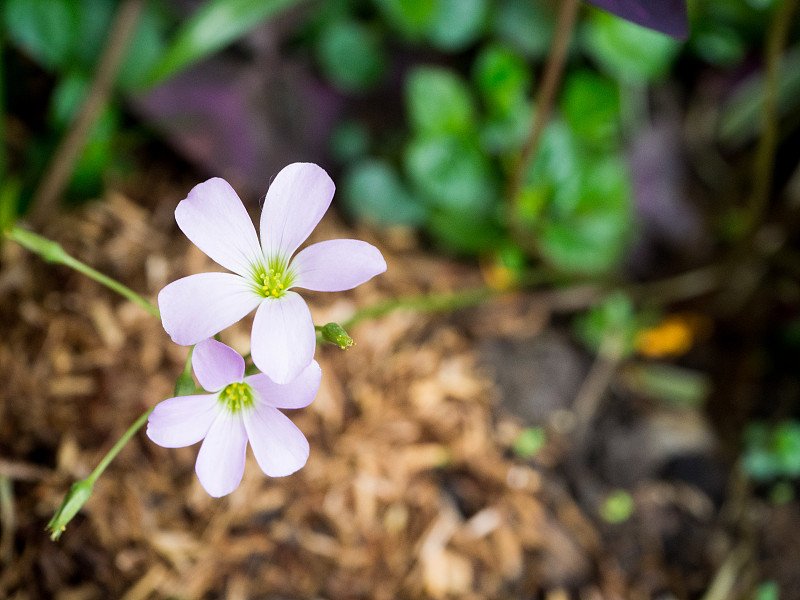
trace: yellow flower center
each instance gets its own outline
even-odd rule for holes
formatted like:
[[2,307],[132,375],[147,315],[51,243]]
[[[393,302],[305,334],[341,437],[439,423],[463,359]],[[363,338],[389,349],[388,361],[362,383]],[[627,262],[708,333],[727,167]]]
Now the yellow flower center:
[[251,408],[254,404],[254,397],[252,388],[247,383],[232,383],[225,387],[219,394],[219,401],[232,413],[237,413],[246,408]]
[[270,262],[268,267],[260,266],[254,270],[253,277],[253,289],[260,295],[265,298],[281,298],[291,286],[295,277],[285,261],[276,260]]

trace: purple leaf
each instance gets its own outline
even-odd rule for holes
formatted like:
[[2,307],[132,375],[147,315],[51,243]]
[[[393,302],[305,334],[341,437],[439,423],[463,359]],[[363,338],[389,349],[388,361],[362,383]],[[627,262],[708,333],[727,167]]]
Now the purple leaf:
[[685,39],[688,35],[688,26],[686,0],[586,0],[591,4],[627,20],[650,29],[658,31],[680,39]]

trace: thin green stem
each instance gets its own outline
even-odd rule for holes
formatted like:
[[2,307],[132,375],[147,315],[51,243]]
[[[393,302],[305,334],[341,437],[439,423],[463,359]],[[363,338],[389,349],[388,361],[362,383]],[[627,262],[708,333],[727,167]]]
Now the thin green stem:
[[447,312],[479,304],[498,294],[497,290],[487,287],[479,287],[456,292],[401,297],[377,303],[360,309],[342,324],[343,328],[347,329],[363,321],[379,318],[399,309],[408,309],[420,312]]
[[89,266],[68,254],[60,244],[17,226],[14,226],[4,234],[32,252],[39,255],[46,261],[67,266],[87,276],[121,295],[127,299],[142,307],[155,317],[160,319],[160,313],[156,306],[126,286]]
[[[147,410],[129,427],[115,444],[104,456],[89,476],[82,480],[73,483],[57,511],[47,525],[46,529],[50,531],[52,540],[58,540],[65,530],[67,525],[79,511],[92,494],[93,485],[121,450],[147,421],[155,406]],[[194,394],[195,386],[191,376],[191,360],[193,352],[193,346],[189,351],[184,369],[176,381],[175,390],[176,396]],[[188,376],[190,380],[187,384],[184,380]]]
[[122,449],[133,436],[146,422],[154,407],[151,407],[142,414],[125,432],[110,450],[106,454],[87,479],[92,485],[99,477]]

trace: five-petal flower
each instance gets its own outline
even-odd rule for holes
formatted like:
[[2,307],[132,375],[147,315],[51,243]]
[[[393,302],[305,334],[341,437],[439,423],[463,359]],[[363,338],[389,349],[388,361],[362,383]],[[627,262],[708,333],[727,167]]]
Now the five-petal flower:
[[293,163],[280,171],[268,189],[260,221],[261,242],[239,197],[227,182],[219,178],[213,178],[194,187],[175,210],[176,221],[186,236],[212,259],[234,273],[207,273],[190,275],[169,284],[160,291],[158,300],[163,326],[174,342],[183,345],[192,345],[212,336],[257,309],[252,328],[251,353],[255,365],[275,382],[288,383],[304,370],[313,359],[316,337],[310,312],[304,300],[292,288],[298,287],[316,291],[340,291],[350,289],[385,271],[386,264],[379,250],[366,242],[348,239],[330,240],[310,245],[295,255],[297,249],[313,230],[329,207],[336,187],[323,169],[311,163]]
[[245,361],[237,352],[222,343],[209,339],[196,344],[192,358],[193,370],[200,384],[209,394],[174,397],[163,401],[155,407],[148,420],[147,435],[155,444],[170,448],[189,446],[203,440],[196,462],[196,472],[202,486],[211,496],[220,497],[230,493],[237,488],[243,476],[248,440],[258,463],[264,474],[275,477],[288,475],[304,467],[309,455],[309,444],[302,433],[279,409],[303,408],[313,401],[322,378],[319,365],[313,359],[293,381],[287,384],[278,384],[262,373],[245,377]]

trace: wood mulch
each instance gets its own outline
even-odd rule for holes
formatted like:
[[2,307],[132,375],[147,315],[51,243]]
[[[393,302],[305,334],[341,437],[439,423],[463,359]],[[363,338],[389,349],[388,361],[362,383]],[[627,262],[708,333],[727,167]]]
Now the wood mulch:
[[[316,352],[324,373],[320,392],[310,408],[287,413],[309,439],[312,454],[305,468],[288,478],[267,479],[249,455],[242,485],[228,497],[214,500],[203,491],[193,473],[197,447],[169,450],[154,445],[140,431],[96,484],[93,495],[57,543],[43,529],[72,481],[85,477],[130,424],[146,409],[169,395],[188,351],[171,343],[158,322],[141,309],[75,272],[45,263],[13,243],[5,243],[0,258],[0,381],[0,597],[16,599],[262,598],[267,599],[527,598],[566,599],[699,598],[713,584],[725,593],[707,599],[745,597],[765,574],[793,582],[798,593],[782,556],[798,550],[797,542],[773,532],[799,523],[797,506],[771,507],[730,491],[722,501],[686,481],[658,479],[652,470],[625,484],[636,504],[630,520],[613,526],[599,517],[598,506],[616,484],[598,474],[592,457],[610,433],[601,427],[587,433],[593,443],[577,445],[565,426],[570,406],[555,408],[545,447],[532,458],[518,458],[511,446],[528,422],[508,409],[495,367],[480,349],[499,340],[513,345],[554,327],[549,310],[523,297],[505,297],[453,314],[421,314],[403,309],[353,328],[357,346],[345,351],[327,345]],[[134,195],[110,191],[104,200],[55,217],[44,232],[80,259],[154,299],[160,287],[178,277],[216,267],[176,229],[171,211],[191,185],[155,181]],[[357,308],[402,295],[463,289],[483,283],[479,269],[419,251],[417,241],[402,232],[353,231],[329,214],[313,238],[358,237],[377,244],[387,257],[389,272],[349,293],[307,294],[316,323],[347,319]],[[250,319],[221,334],[223,341],[247,352]],[[638,423],[644,411],[663,428],[660,411],[621,395]],[[592,359],[574,347],[578,359],[574,384],[579,387]],[[635,458],[640,449],[632,440],[618,451]],[[774,539],[763,540],[758,531],[766,526]],[[700,416],[674,417],[682,423]],[[724,486],[729,464],[720,471]]]

